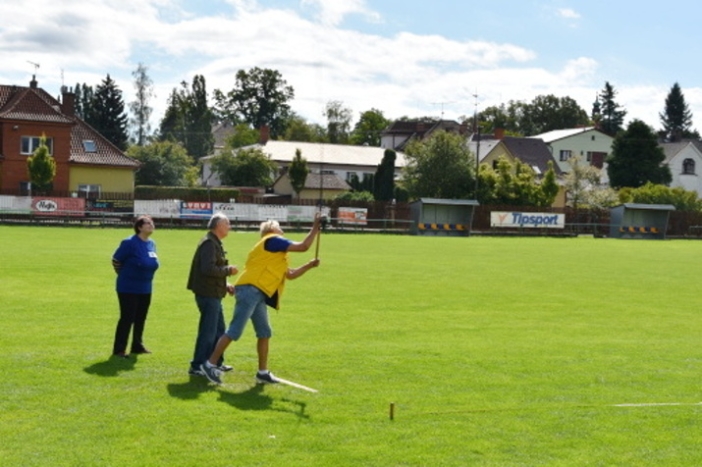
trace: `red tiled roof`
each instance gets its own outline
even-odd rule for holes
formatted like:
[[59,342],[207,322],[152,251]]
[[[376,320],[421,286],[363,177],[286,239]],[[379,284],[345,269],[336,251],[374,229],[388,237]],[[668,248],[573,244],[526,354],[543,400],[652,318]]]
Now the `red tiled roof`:
[[[71,136],[71,151],[69,162],[81,164],[99,165],[136,168],[140,166],[139,162],[127,156],[83,121],[75,117],[75,123],[72,129]],[[83,142],[87,140],[95,142],[95,152],[86,152]]]
[[36,88],[32,88],[0,85],[0,118],[29,121],[60,123],[71,123],[70,118],[62,114],[59,102],[54,99],[42,90]]
[[[70,163],[118,167],[136,168],[140,166],[139,162],[127,156],[118,148],[83,121],[72,115],[66,115],[62,113],[61,105],[57,100],[40,88],[3,85],[0,85],[0,119],[5,119],[41,122],[61,123],[71,125],[71,151],[69,159]],[[83,143],[86,139],[95,142],[95,152],[86,152]]]

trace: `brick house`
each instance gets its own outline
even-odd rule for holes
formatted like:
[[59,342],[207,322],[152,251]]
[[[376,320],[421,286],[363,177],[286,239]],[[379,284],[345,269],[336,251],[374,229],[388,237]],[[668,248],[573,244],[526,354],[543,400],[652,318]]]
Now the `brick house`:
[[53,183],[53,193],[58,196],[81,195],[98,196],[102,193],[133,193],[135,171],[139,166],[139,162],[130,158],[74,114],[74,95],[62,89],[61,103],[36,85],[37,81],[33,77],[29,87],[0,85],[0,194],[21,195],[29,193],[29,179],[26,160],[37,149],[41,137],[45,135],[47,146],[56,163],[56,173]]

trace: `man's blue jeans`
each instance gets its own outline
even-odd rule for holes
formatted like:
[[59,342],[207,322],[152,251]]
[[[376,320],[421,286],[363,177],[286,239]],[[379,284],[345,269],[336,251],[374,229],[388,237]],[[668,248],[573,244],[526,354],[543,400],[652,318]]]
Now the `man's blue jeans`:
[[[191,362],[191,367],[197,369],[209,358],[213,351],[219,338],[225,332],[225,325],[222,308],[222,300],[218,298],[195,295],[195,300],[200,313],[200,317],[193,359]],[[223,358],[217,364],[222,365]]]

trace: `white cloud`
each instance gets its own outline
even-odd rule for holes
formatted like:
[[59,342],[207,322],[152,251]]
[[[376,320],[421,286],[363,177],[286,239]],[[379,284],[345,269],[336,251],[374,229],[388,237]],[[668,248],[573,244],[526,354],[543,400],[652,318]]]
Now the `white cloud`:
[[[169,93],[183,81],[191,82],[195,73],[205,75],[208,91],[232,89],[236,71],[256,67],[276,69],[296,91],[292,109],[312,121],[321,122],[323,106],[330,100],[340,100],[357,115],[373,107],[382,110],[387,117],[440,115],[443,101],[446,119],[472,114],[476,100],[471,95],[479,93],[479,108],[515,100],[529,101],[542,94],[573,97],[589,114],[594,97],[604,84],[598,60],[589,56],[574,57],[557,66],[544,67],[536,51],[515,43],[478,40],[457,40],[445,36],[402,32],[386,37],[338,27],[349,14],[362,15],[368,19],[381,19],[362,1],[300,0],[304,8],[318,8],[319,17],[312,19],[292,9],[263,8],[254,0],[228,0],[228,8],[209,16],[190,11],[178,0],[66,0],[60,3],[47,0],[29,0],[30,9],[13,2],[0,2],[0,84],[27,84],[34,70],[27,60],[42,64],[37,74],[41,86],[55,96],[59,91],[62,69],[68,86],[77,83],[98,84],[108,72],[122,89],[126,103],[133,99],[132,72],[140,61],[147,66],[155,87],[153,127],[163,115]],[[654,126],[658,124],[657,111],[661,110],[669,87],[650,89],[636,83],[617,82],[618,101],[628,110],[627,119],[635,116]],[[684,88],[685,95],[695,118],[702,118],[702,90]],[[570,18],[580,16],[571,10]]]
[[317,17],[321,23],[327,26],[337,26],[343,21],[346,16],[353,14],[359,14],[365,17],[368,21],[377,22],[381,21],[381,16],[376,12],[368,8],[365,0],[301,0],[301,4],[305,6],[309,5],[318,9]]
[[562,8],[557,10],[559,16],[568,19],[578,19],[582,16],[579,13],[572,9],[566,8]]

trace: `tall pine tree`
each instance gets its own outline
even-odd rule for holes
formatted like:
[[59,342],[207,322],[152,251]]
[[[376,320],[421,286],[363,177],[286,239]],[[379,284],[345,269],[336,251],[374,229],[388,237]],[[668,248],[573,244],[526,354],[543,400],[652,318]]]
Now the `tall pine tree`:
[[625,110],[621,110],[620,105],[614,100],[616,93],[613,86],[607,81],[604,88],[598,96],[601,100],[600,115],[600,130],[605,133],[613,137],[623,128],[624,116],[625,118],[627,112]]
[[122,150],[126,150],[128,143],[128,135],[127,131],[128,117],[125,111],[125,106],[122,96],[122,92],[108,74],[101,84],[97,86],[92,101],[92,109],[86,116],[86,122],[117,147]]
[[692,119],[692,114],[685,100],[684,96],[677,81],[672,87],[665,101],[665,107],[664,112],[659,114],[663,128],[662,133],[665,139],[671,142],[677,142],[684,138],[699,137],[696,132],[691,131]]

